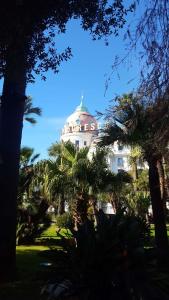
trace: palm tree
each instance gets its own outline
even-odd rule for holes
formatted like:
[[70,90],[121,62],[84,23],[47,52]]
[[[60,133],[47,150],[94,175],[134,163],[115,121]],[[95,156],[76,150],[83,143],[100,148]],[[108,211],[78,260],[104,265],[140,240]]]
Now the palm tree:
[[89,155],[89,149],[86,147],[77,151],[74,145],[70,142],[54,143],[49,149],[49,154],[53,159],[49,162],[53,164],[53,174],[50,180],[53,185],[53,190],[55,195],[59,195],[60,200],[64,203],[69,193],[69,202],[72,202],[72,207],[76,228],[78,224],[82,224],[86,220],[88,215],[87,210],[90,205],[92,207],[94,215],[96,215],[97,209],[97,198],[102,194],[111,194],[111,204],[116,205],[116,209],[119,209],[119,202],[117,198],[118,192],[121,186],[127,182],[131,182],[131,177],[125,173],[116,175],[109,171],[106,158],[107,156],[107,150],[105,149],[96,148],[94,153]]
[[39,107],[33,107],[32,100],[33,99],[29,96],[27,97],[26,97],[24,109],[24,120],[27,121],[32,124],[36,124],[37,121],[36,120],[32,115],[41,116],[42,111],[41,110]]
[[[31,213],[29,212],[33,212],[38,211],[35,201],[35,197],[32,197],[32,185],[35,175],[34,168],[34,164],[35,160],[39,157],[39,154],[34,154],[34,149],[29,147],[22,147],[20,153],[20,160],[19,181],[18,187],[17,204],[17,238],[16,240],[17,242],[24,237],[25,238],[28,233],[28,229],[29,225],[31,222]],[[38,207],[39,209],[39,204]]]
[[33,165],[36,160],[39,156],[39,154],[34,154],[34,149],[29,147],[24,146],[24,147],[21,148],[20,155],[20,165],[19,176],[18,195],[18,202],[21,202],[26,193],[27,195],[27,199],[29,196],[29,189],[33,179],[34,174],[34,170]]
[[76,156],[76,152],[77,152],[75,147],[72,143],[68,141],[69,142],[63,142],[59,143],[57,142],[51,145],[51,146],[48,150],[49,156],[51,157],[50,164],[50,170],[51,168],[53,178],[51,180],[51,184],[53,184],[52,188],[53,192],[58,199],[59,197],[58,210],[58,214],[63,214],[65,211],[65,202],[68,194],[69,192],[69,198],[70,198],[72,186],[71,172],[74,161]]
[[65,142],[67,143],[61,143],[61,151],[60,155],[61,161],[61,168],[67,175],[68,184],[70,190],[72,187],[72,192],[70,197],[73,198],[71,202],[72,202],[72,207],[73,215],[75,223],[75,228],[77,223],[82,223],[87,219],[88,197],[88,184],[87,179],[88,173],[87,173],[89,161],[87,157],[88,151],[89,149],[86,147],[77,151],[77,150],[73,144],[69,142]]
[[104,131],[104,135],[102,138],[101,145],[108,145],[118,140],[118,141],[128,145],[136,146],[140,146],[149,167],[149,186],[155,226],[155,236],[158,253],[158,257],[159,261],[164,260],[168,260],[168,255],[169,249],[165,219],[163,203],[161,195],[158,168],[158,163],[162,160],[162,156],[166,149],[168,144],[169,136],[168,121],[169,123],[169,104],[168,99],[159,99],[154,103],[150,103],[146,104],[131,93],[122,97],[116,97],[117,105],[109,109],[106,115],[108,120],[108,124]]
[[[59,170],[64,173],[64,177],[61,181],[57,189],[58,191],[63,185],[63,190],[64,192],[69,189],[69,199],[73,198],[72,204],[72,208],[75,222],[76,225],[84,222],[87,218],[87,210],[89,203],[89,198],[92,205],[96,202],[91,200],[94,199],[93,190],[95,194],[95,197],[98,192],[98,184],[102,185],[101,184],[101,171],[103,174],[103,169],[107,167],[105,156],[103,160],[103,151],[99,150],[99,154],[97,151],[97,155],[94,155],[91,160],[88,157],[89,149],[86,147],[77,151],[74,145],[70,142],[54,143],[49,149],[49,155],[55,158],[60,165]],[[106,177],[106,172],[108,173],[107,169],[104,173],[104,180]],[[60,179],[57,175],[56,180]],[[63,202],[65,197],[62,197]],[[65,178],[66,173],[67,178]]]
[[141,157],[142,157],[141,148],[137,146],[132,146],[130,152],[129,160],[129,164],[130,164],[132,169],[132,173],[133,179],[134,181],[138,179],[138,162]]
[[28,167],[28,166],[32,165],[39,156],[41,154],[34,154],[34,149],[26,146],[23,146],[20,151],[20,168]]
[[63,155],[70,161],[72,165],[69,173],[72,179],[75,189],[75,198],[73,210],[74,212],[74,217],[76,226],[83,223],[87,218],[87,209],[89,206],[92,207],[95,220],[97,224],[97,200],[99,195],[108,194],[114,195],[111,198],[111,203],[114,204],[115,202],[115,191],[117,191],[117,186],[121,186],[125,182],[129,182],[129,174],[113,174],[108,168],[107,159],[106,161],[107,153],[107,149],[103,148],[97,148],[93,155],[89,154],[89,150],[87,147],[76,152],[74,156],[70,155],[67,151]]
[[109,193],[108,194],[110,199],[110,201],[115,212],[116,213],[120,210],[125,207],[126,209],[126,204],[124,203],[126,199],[125,198],[124,192],[127,186],[132,183],[132,178],[127,172],[123,171],[120,172],[116,174],[112,174],[112,179],[111,184],[109,183],[108,189],[105,190]]

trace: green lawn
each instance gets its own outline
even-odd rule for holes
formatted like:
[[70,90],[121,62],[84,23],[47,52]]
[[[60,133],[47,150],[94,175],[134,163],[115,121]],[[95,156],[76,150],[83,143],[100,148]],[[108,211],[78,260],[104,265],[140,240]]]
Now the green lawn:
[[70,234],[70,231],[66,229],[62,228],[62,229],[57,228],[55,224],[53,224],[43,232],[39,238],[37,238],[37,241],[42,243],[44,241],[53,240],[54,243],[56,241],[54,240],[59,240],[60,238],[60,234],[64,236],[67,236],[65,235]]
[[40,239],[47,238],[51,238],[58,239],[57,230],[57,229],[55,224],[52,224],[51,226],[44,231],[41,235]]
[[40,289],[43,283],[43,275],[45,271],[43,266],[39,265],[44,262],[44,258],[38,254],[42,251],[50,249],[44,246],[18,246],[17,249],[17,280],[13,283],[1,285],[0,290],[0,300],[35,300],[33,299],[40,300]]
[[32,245],[30,246],[17,246],[17,251],[16,249],[17,256],[18,276],[18,278],[25,279],[36,279],[38,273],[40,273],[41,269],[43,270],[42,266],[40,265],[43,261],[44,259],[39,255],[41,251],[49,250],[49,247],[46,246]]
[[[51,225],[48,229],[44,231],[41,235],[36,241],[36,245],[25,246],[17,246],[16,250],[17,258],[17,278],[15,282],[9,284],[5,284],[0,286],[0,300],[40,300],[40,292],[41,288],[48,277],[47,274],[51,267],[46,267],[40,264],[50,262],[50,260],[44,256],[40,255],[43,251],[53,249],[60,249],[59,242],[60,236],[57,234],[58,228],[56,228],[56,225]],[[58,232],[65,236],[67,233],[67,229],[62,229]]]

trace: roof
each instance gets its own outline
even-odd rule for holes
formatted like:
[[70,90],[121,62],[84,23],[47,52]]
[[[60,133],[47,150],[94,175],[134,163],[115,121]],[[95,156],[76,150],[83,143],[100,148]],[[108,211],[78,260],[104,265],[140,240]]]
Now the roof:
[[85,112],[89,113],[89,112],[86,106],[83,105],[83,102],[82,99],[80,105],[78,105],[75,111],[78,112]]

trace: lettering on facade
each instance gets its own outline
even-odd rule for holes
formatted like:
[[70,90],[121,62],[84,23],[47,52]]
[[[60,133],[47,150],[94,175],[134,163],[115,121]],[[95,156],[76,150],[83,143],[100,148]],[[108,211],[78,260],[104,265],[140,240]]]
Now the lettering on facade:
[[93,131],[97,130],[99,126],[98,127],[96,123],[89,123],[91,124],[85,123],[87,124],[81,125],[81,124],[73,126],[65,126],[64,131],[64,133],[78,132],[89,131]]

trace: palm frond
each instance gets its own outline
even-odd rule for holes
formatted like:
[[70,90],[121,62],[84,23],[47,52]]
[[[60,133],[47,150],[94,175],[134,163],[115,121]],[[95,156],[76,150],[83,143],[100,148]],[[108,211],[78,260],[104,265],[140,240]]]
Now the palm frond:
[[37,123],[36,119],[32,117],[26,117],[23,119],[33,125]]

